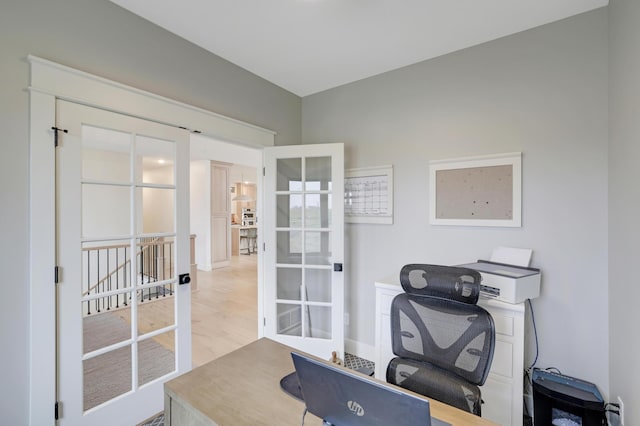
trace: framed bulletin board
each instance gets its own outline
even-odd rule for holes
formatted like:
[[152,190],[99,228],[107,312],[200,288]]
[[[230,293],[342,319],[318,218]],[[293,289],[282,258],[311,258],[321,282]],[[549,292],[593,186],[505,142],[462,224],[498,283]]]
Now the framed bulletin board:
[[393,166],[381,166],[352,169],[347,169],[345,172],[344,211],[346,223],[364,223],[393,224]]
[[430,161],[430,223],[436,225],[494,226],[511,227],[521,227],[521,153],[508,153],[497,155]]

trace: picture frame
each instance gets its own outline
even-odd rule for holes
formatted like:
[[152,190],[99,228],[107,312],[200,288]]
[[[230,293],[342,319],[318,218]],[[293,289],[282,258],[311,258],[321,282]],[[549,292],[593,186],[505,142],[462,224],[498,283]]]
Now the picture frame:
[[432,225],[484,226],[509,227],[522,227],[522,152],[500,154],[429,161],[429,183],[430,193],[429,220]]

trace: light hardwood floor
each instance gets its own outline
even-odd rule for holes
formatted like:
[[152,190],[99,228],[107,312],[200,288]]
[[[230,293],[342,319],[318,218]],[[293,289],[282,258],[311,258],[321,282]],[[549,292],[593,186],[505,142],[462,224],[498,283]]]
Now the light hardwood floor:
[[[193,367],[197,367],[243,346],[257,339],[258,332],[257,313],[257,255],[241,255],[232,257],[230,266],[210,271],[198,271],[197,289],[192,292],[191,305],[192,327],[192,357]],[[173,298],[167,298],[139,305],[138,327],[140,333],[147,333],[171,325],[174,317]],[[174,352],[174,332],[157,335],[152,339]],[[130,309],[122,309],[113,313],[130,323]]]
[[257,255],[232,256],[231,266],[214,270],[209,272],[198,271],[198,280],[197,289],[192,292],[192,358],[194,367],[201,365],[241,347],[257,339],[258,335],[257,304]]

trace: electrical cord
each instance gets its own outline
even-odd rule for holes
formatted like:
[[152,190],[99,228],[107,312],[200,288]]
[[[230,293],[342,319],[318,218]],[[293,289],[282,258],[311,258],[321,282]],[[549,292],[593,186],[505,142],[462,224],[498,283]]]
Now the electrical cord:
[[[534,332],[535,340],[535,356],[533,361],[529,367],[524,371],[524,375],[527,383],[529,383],[530,387],[532,386],[530,373],[533,368],[536,364],[539,356],[539,344],[537,332],[537,327],[536,325],[534,312],[532,304],[531,299],[527,299],[529,306],[531,314],[532,324]],[[530,416],[527,404],[523,403],[527,415]]]
[[539,354],[539,345],[537,332],[537,328],[535,320],[534,311],[532,305],[531,299],[527,299],[529,306],[531,314],[533,329],[534,330],[535,342],[536,354],[534,359],[532,363],[527,370],[527,371],[531,371],[531,370],[535,365],[537,362]]
[[305,408],[302,415],[302,419],[301,426],[304,426],[305,417],[307,413],[308,410],[306,406]]

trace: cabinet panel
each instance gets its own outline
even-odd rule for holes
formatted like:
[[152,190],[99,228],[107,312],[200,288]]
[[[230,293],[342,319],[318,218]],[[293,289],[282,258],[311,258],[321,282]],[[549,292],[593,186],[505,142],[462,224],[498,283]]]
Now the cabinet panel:
[[505,425],[518,424],[512,421],[512,412],[513,400],[512,385],[509,383],[502,382],[491,377],[490,376],[481,388],[482,398],[484,402],[481,409],[483,418],[489,419],[501,425]]
[[494,355],[490,371],[490,374],[497,374],[507,378],[513,378],[513,345],[509,342],[501,341],[497,339],[495,344]]
[[212,260],[214,264],[227,261],[229,257],[226,249],[229,247],[228,234],[228,221],[226,217],[214,217],[212,220],[212,236],[213,234],[212,243]]
[[395,357],[392,350],[392,345],[390,329],[390,315],[381,315],[382,324],[384,324],[381,328],[381,334],[380,338],[382,343],[382,351],[380,359],[381,359],[380,364],[381,363],[379,370],[376,364],[376,377],[382,380],[386,380],[386,372],[387,366],[390,360]]
[[381,313],[389,315],[390,313],[391,304],[394,298],[397,294],[382,293],[380,294],[381,300]]
[[212,212],[228,212],[230,203],[229,202],[228,179],[229,168],[225,166],[212,165],[211,172],[212,187],[211,196],[211,208]]
[[512,317],[508,317],[503,315],[492,313],[492,318],[493,316],[495,326],[495,330],[497,334],[501,334],[507,336],[513,336],[514,330],[514,321]]
[[230,217],[229,174],[229,165],[225,163],[220,163],[211,161],[211,199],[210,203],[211,211],[211,262],[214,269],[229,265],[231,253],[230,228]]

